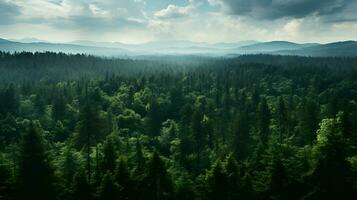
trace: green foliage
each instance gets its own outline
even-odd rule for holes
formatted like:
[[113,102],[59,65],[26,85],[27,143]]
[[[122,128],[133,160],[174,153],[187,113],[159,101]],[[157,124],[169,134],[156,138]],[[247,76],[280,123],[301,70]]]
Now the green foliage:
[[103,58],[81,55],[67,55],[59,53],[0,53],[0,88],[0,199],[73,199],[80,200],[103,199],[292,199],[347,199],[356,195],[357,153],[357,62],[357,58],[315,58],[251,55],[229,58],[184,57],[180,62],[177,57],[146,60]]
[[46,156],[44,143],[37,126],[34,122],[30,122],[28,126],[28,130],[23,136],[21,144],[22,148],[21,150],[22,154],[19,165],[19,170],[17,179],[18,183],[18,190],[17,195],[19,195],[19,199],[29,198],[32,199],[55,199],[53,184],[53,172],[50,165],[47,154]]
[[145,194],[144,198],[149,199],[171,199],[172,197],[173,187],[171,179],[169,175],[166,170],[165,164],[161,157],[160,156],[155,150],[150,161],[149,161],[147,170],[147,174],[143,181],[144,185],[144,194]]

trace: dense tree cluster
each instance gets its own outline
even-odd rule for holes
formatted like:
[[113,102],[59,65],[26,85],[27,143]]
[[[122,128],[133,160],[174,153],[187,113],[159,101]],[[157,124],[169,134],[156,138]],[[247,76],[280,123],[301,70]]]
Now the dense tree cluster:
[[257,55],[234,58],[216,58],[190,57],[143,60],[105,59],[82,55],[70,55],[50,53],[0,53],[0,199],[69,199],[221,199],[353,199],[357,194],[357,58],[312,58]]

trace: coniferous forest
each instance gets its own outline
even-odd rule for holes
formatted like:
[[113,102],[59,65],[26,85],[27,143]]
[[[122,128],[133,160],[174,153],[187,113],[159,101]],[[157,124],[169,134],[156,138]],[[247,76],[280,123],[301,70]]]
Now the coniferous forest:
[[286,200],[303,199],[356,199],[357,191],[357,58],[318,58],[287,56],[249,55],[229,58],[190,56],[172,56],[134,59],[104,58],[78,54],[48,53],[0,53],[0,200],[23,200],[27,199],[52,200],[172,199],[177,200],[193,199],[197,200],[282,199]]

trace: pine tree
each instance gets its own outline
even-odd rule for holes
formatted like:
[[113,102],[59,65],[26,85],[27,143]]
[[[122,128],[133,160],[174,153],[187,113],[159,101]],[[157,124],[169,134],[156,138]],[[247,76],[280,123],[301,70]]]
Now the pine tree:
[[286,106],[283,98],[281,97],[278,98],[277,115],[278,126],[279,136],[279,143],[282,144],[283,142],[284,137],[288,132],[288,126],[289,128],[288,121],[288,115]]
[[300,107],[300,134],[302,138],[301,139],[303,145],[308,144],[312,145],[313,143],[316,139],[316,132],[318,129],[319,118],[318,120],[319,113],[319,108],[317,104],[312,100],[308,99],[308,100],[304,99]]
[[65,183],[66,187],[70,187],[72,185],[74,176],[75,176],[79,169],[80,170],[80,164],[76,155],[76,154],[75,150],[68,147],[65,148],[63,155],[63,160],[61,164],[61,169],[62,177]]
[[135,159],[136,163],[135,174],[138,176],[142,175],[144,171],[145,165],[145,158],[143,153],[142,146],[138,138],[137,137],[136,144]]
[[288,178],[286,169],[281,160],[282,159],[277,158],[273,158],[273,161],[270,172],[270,181],[268,191],[269,196],[273,199],[292,199],[297,198],[292,196],[291,197],[291,193],[289,193],[289,178]]
[[9,199],[10,189],[10,177],[11,179],[10,165],[9,161],[7,161],[2,153],[0,153],[0,199]]
[[66,103],[64,97],[62,95],[64,94],[56,96],[53,102],[52,110],[52,114],[53,118],[55,121],[59,120],[63,120],[65,115],[66,107]]
[[126,199],[124,198],[119,198],[120,187],[114,180],[111,173],[107,172],[103,177],[101,184],[99,188],[99,199],[102,200],[107,200],[122,199]]
[[258,111],[258,122],[259,134],[261,142],[263,145],[263,147],[267,147],[267,144],[270,131],[269,127],[270,125],[270,121],[271,115],[270,110],[268,106],[267,102],[265,98],[262,98],[259,104]]
[[238,195],[242,192],[241,187],[241,182],[240,184],[241,178],[241,170],[239,165],[232,154],[229,154],[226,158],[224,162],[224,166],[226,173],[228,182],[227,187],[228,193],[226,198],[232,200],[239,199],[240,196]]
[[346,141],[342,134],[341,120],[339,117],[336,119],[323,119],[320,125],[320,128],[317,132],[317,143],[314,147],[314,159],[315,163],[310,173],[306,177],[306,181],[311,184],[313,188],[313,192],[309,194],[310,198],[335,199],[342,197],[349,197],[353,196],[352,181],[349,177],[352,177],[351,167],[347,160]]
[[196,109],[192,115],[191,128],[193,139],[194,139],[196,159],[196,165],[195,169],[198,171],[200,170],[201,158],[201,151],[203,150],[205,137],[203,130],[202,122],[204,116],[200,109]]
[[149,107],[147,115],[147,133],[151,136],[155,136],[159,135],[162,121],[162,115],[159,104],[158,104],[157,100],[152,100],[149,105]]
[[160,200],[171,199],[173,195],[173,185],[170,177],[166,170],[165,165],[165,164],[157,152],[155,151],[153,154],[151,159],[147,167],[147,173],[145,178],[143,182],[144,183],[146,187],[145,194],[145,198],[151,200]]
[[50,166],[48,158],[46,154],[44,145],[42,137],[39,132],[34,122],[30,122],[27,132],[23,135],[22,142],[21,157],[18,176],[17,178],[18,182],[18,191],[19,199],[54,199],[55,197],[53,185],[53,172]]
[[251,140],[249,132],[250,129],[248,123],[248,118],[247,113],[248,112],[245,111],[238,113],[236,118],[234,121],[232,133],[233,134],[232,138],[232,148],[235,159],[242,160],[249,156],[250,152],[249,153],[250,148],[249,143],[250,145]]
[[16,116],[17,112],[18,114],[19,106],[19,101],[17,97],[15,88],[14,84],[9,84],[11,85],[7,86],[5,90],[1,93],[0,94],[1,105],[0,106],[0,115],[2,114],[4,115],[8,113],[9,113]]
[[121,190],[119,193],[119,198],[122,199],[134,199],[136,195],[135,192],[135,186],[134,182],[132,178],[126,162],[124,158],[121,158],[119,161],[116,169],[115,178],[116,183],[118,183],[121,188]]
[[81,172],[78,172],[74,177],[72,193],[72,198],[76,200],[92,200],[93,198],[92,192],[92,188],[88,181],[88,180],[85,174]]
[[77,124],[77,135],[75,136],[76,146],[81,148],[85,148],[86,152],[86,163],[87,161],[86,167],[88,179],[88,181],[91,181],[92,168],[90,153],[91,155],[91,147],[96,144],[96,143],[98,139],[101,134],[101,120],[99,116],[99,112],[97,107],[93,105],[91,105],[89,101],[86,101],[80,113],[80,120]]
[[229,191],[228,193],[229,182],[228,177],[221,161],[219,160],[212,165],[211,169],[207,172],[205,180],[206,180],[207,186],[207,193],[205,199],[218,200],[225,199],[229,199],[228,196]]
[[116,158],[116,154],[113,142],[111,138],[109,138],[105,141],[103,149],[103,165],[102,170],[105,171],[113,172],[115,168]]

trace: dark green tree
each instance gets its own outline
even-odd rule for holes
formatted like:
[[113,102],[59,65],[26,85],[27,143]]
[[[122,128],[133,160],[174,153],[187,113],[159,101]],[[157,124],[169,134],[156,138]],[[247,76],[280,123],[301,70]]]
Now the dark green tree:
[[316,131],[318,130],[319,118],[319,109],[320,109],[317,104],[313,100],[309,99],[304,99],[301,104],[300,109],[300,135],[301,139],[300,139],[302,144],[308,144],[312,145],[313,143],[316,139]]
[[135,170],[135,174],[139,176],[143,174],[145,166],[145,158],[143,153],[142,146],[139,139],[137,137],[136,142],[135,157],[136,165]]
[[115,149],[113,142],[114,141],[110,138],[107,138],[105,142],[104,141],[103,152],[103,163],[102,170],[104,171],[108,171],[112,173],[113,172],[115,168],[116,162],[117,157]]
[[119,198],[119,193],[121,189],[119,185],[116,182],[115,184],[114,177],[113,179],[111,172],[110,174],[109,172],[104,175],[100,185],[98,195],[100,200],[118,199],[125,199],[123,198]]
[[250,151],[251,137],[249,132],[250,130],[249,124],[247,123],[249,119],[248,120],[247,112],[243,111],[243,112],[238,113],[233,125],[232,129],[232,143],[231,143],[234,156],[236,159],[241,160],[245,159],[250,155]]
[[119,193],[119,198],[122,199],[134,199],[138,196],[137,195],[135,191],[135,184],[134,180],[133,180],[126,162],[124,158],[121,158],[118,163],[115,173],[115,179],[116,183],[118,183],[121,188],[121,190]]
[[145,186],[145,198],[151,200],[160,200],[171,199],[173,196],[173,184],[169,175],[166,170],[164,161],[162,159],[159,155],[158,152],[155,151],[152,156],[151,159],[148,164],[147,169],[147,173],[143,183]]
[[164,113],[161,113],[160,106],[156,99],[150,101],[148,112],[147,115],[147,133],[151,136],[155,136],[159,135],[162,121],[162,114]]
[[91,147],[96,144],[100,135],[101,135],[101,119],[99,116],[98,109],[97,107],[92,105],[87,101],[81,110],[80,115],[80,119],[78,123],[76,128],[77,130],[77,134],[75,137],[76,146],[82,148],[84,148],[86,153],[86,163],[87,161],[86,168],[87,172],[88,180],[91,181],[92,168],[90,153],[91,155]]
[[73,183],[72,196],[73,199],[84,200],[91,200],[93,199],[92,188],[88,181],[87,177],[85,173],[80,172],[75,175]]
[[216,161],[212,166],[210,170],[208,171],[206,175],[207,193],[205,197],[205,199],[210,199],[214,200],[223,199],[230,199],[228,198],[229,194],[229,188],[228,190],[229,185],[229,182],[228,177],[221,161]]
[[282,144],[283,142],[284,137],[287,136],[289,129],[288,131],[289,125],[288,114],[285,102],[283,98],[281,97],[278,98],[277,113],[277,119],[279,135],[279,143]]
[[260,141],[263,145],[265,148],[267,145],[268,139],[270,132],[270,127],[269,129],[270,124],[271,116],[270,110],[267,103],[266,99],[263,97],[260,102],[259,104],[258,111],[258,127],[260,139]]
[[268,194],[271,199],[297,199],[293,192],[289,191],[289,187],[290,181],[287,174],[287,171],[280,158],[273,158],[273,162],[270,171],[270,181],[268,189]]
[[55,191],[53,186],[54,182],[53,170],[52,169],[49,162],[49,159],[46,153],[43,139],[38,129],[36,124],[34,122],[30,122],[28,129],[24,134],[22,139],[21,146],[21,157],[19,165],[19,170],[17,179],[18,183],[18,190],[17,194],[19,199],[55,199]]
[[311,172],[307,174],[306,179],[307,183],[310,183],[313,189],[311,193],[308,194],[307,198],[336,199],[340,198],[342,194],[344,198],[351,197],[355,195],[352,184],[352,175],[350,163],[346,160],[347,156],[346,145],[346,141],[342,134],[341,120],[339,115],[339,117],[335,119],[325,119],[320,123],[320,128],[317,132],[317,143],[314,147],[314,164]]

